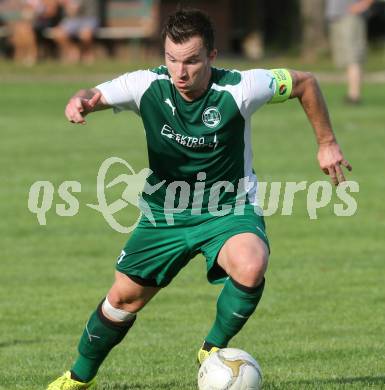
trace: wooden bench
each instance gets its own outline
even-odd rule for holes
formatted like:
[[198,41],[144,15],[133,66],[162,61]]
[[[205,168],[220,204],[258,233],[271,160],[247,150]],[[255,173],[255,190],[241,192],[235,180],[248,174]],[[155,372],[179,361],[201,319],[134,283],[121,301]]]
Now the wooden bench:
[[[147,44],[151,44],[157,36],[159,28],[159,12],[160,0],[106,0],[101,8],[101,26],[96,29],[94,34],[96,41],[101,41],[106,47],[110,54],[116,52],[116,46],[127,46],[127,43],[135,42],[136,45]],[[44,31],[44,36],[50,39],[53,39],[52,28],[49,28]]]
[[107,0],[104,4],[101,14],[102,27],[97,30],[96,35],[99,39],[147,38],[151,38],[155,36],[158,31],[159,25],[159,10],[160,0]]

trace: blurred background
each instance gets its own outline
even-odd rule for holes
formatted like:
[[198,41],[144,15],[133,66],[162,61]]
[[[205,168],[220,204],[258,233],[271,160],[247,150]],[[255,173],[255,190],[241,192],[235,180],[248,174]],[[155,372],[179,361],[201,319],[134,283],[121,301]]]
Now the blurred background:
[[[314,63],[329,55],[327,4],[330,0],[217,0],[205,1],[153,0],[0,0],[0,55],[3,60],[13,60],[28,66],[47,60],[58,59],[66,63],[84,62],[89,64],[107,56],[117,59],[133,57],[137,58],[138,52],[146,60],[161,53],[160,30],[165,17],[180,5],[196,7],[204,10],[210,15],[216,27],[217,46],[221,54],[231,57],[239,56],[253,60],[285,55],[298,56],[305,62]],[[369,1],[370,7],[362,13],[366,23],[371,52],[379,52],[383,62],[385,39],[385,1]],[[75,44],[85,53],[75,53]],[[339,0],[330,3],[350,3],[345,0]],[[71,43],[66,42],[66,33],[70,37]]]

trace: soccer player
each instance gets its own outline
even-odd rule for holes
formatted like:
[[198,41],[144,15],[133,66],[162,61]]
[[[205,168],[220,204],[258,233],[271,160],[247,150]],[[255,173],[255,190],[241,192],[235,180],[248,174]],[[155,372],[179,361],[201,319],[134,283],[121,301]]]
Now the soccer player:
[[[151,209],[154,222],[144,216],[130,237],[117,261],[115,281],[108,293],[89,318],[78,346],[79,355],[70,370],[49,385],[48,389],[85,389],[93,386],[98,369],[112,348],[122,340],[135,321],[137,314],[161,288],[167,286],[180,270],[198,253],[203,253],[207,262],[207,278],[212,283],[225,283],[218,299],[216,317],[198,353],[200,364],[212,352],[227,345],[231,338],[238,333],[254,311],[263,293],[269,250],[264,221],[255,204],[257,180],[253,170],[250,134],[251,115],[264,104],[283,102],[294,97],[299,100],[313,127],[318,145],[318,160],[321,168],[335,184],[345,181],[342,166],[352,169],[342,154],[333,132],[324,100],[314,76],[309,73],[280,69],[271,70],[255,69],[241,72],[214,68],[213,63],[217,54],[211,22],[205,14],[197,10],[179,10],[167,18],[162,34],[165,52],[165,66],[128,73],[88,90],[80,90],[69,101],[65,110],[66,117],[73,123],[84,124],[86,115],[94,111],[111,108],[115,111],[132,110],[142,118],[146,134],[151,173],[142,194],[142,198]],[[170,191],[176,196],[170,201]]]

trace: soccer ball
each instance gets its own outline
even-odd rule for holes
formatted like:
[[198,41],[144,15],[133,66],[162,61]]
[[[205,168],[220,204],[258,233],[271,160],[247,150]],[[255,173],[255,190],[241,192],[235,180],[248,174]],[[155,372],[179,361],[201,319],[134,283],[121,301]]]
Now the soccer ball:
[[257,361],[250,355],[246,352],[242,350],[234,348],[224,348],[212,353],[209,357],[205,359],[200,368],[198,374],[198,386],[200,390],[258,390],[262,388],[262,376],[261,369]]

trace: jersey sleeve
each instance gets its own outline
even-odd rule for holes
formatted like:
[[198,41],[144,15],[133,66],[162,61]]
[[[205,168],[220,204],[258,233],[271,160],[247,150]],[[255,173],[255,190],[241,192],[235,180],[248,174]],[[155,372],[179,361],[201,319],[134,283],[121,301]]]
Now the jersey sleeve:
[[97,89],[99,89],[109,105],[113,107],[115,113],[125,110],[131,110],[139,114],[139,107],[141,98],[152,82],[155,78],[154,72],[143,70],[139,70],[134,72],[124,74],[110,81],[105,82],[96,86]]
[[262,69],[253,69],[251,70],[241,72],[242,78],[242,103],[244,113],[249,116],[255,112],[258,108],[267,103],[276,103],[285,101],[289,98],[292,90],[292,80],[289,72],[285,69],[274,69],[270,70]]
[[242,82],[242,110],[245,116],[251,116],[257,109],[271,100],[275,91],[274,79],[272,75],[268,70],[262,69],[253,69],[241,72]]

